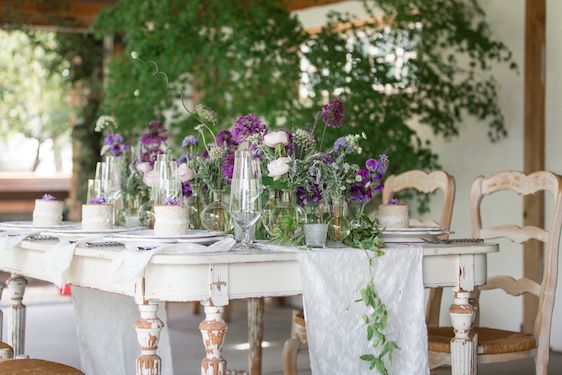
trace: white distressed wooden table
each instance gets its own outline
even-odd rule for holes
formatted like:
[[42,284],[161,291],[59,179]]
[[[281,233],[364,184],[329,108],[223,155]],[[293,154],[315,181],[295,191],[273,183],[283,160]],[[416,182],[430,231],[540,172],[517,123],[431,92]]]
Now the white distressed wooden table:
[[[72,285],[132,296],[139,307],[140,318],[134,322],[141,351],[136,363],[137,375],[156,375],[160,373],[161,364],[157,352],[159,336],[163,325],[157,316],[157,301],[201,301],[205,311],[205,320],[199,324],[206,355],[201,364],[201,375],[226,374],[226,360],[220,355],[227,326],[222,317],[224,309],[231,299],[239,299],[278,296],[289,296],[301,294],[301,277],[295,251],[257,250],[246,253],[235,252],[225,253],[173,255],[155,255],[145,271],[144,275],[129,286],[114,285],[109,269],[111,261],[120,247],[105,248],[77,248],[69,274],[69,281]],[[452,375],[476,374],[477,337],[470,333],[474,314],[469,298],[474,287],[485,284],[487,279],[487,254],[498,251],[497,244],[477,243],[458,244],[424,244],[423,276],[425,287],[453,286],[454,301],[449,310],[456,337],[452,340]],[[22,303],[27,277],[46,280],[46,276],[41,259],[45,250],[55,243],[44,241],[25,241],[18,247],[8,251],[0,251],[0,270],[8,272],[12,275],[6,282],[10,295],[8,338],[17,355],[24,355],[25,307]],[[3,286],[0,282],[0,295]]]

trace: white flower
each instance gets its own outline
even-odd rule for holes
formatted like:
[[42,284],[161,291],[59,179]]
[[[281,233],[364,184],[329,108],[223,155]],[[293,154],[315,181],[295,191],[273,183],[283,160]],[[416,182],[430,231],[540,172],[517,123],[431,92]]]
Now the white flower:
[[113,127],[112,126],[116,128],[118,126],[116,118],[113,116],[102,115],[97,119],[95,128],[95,132],[102,132],[105,128],[109,127]]
[[182,183],[183,182],[187,182],[193,179],[193,178],[195,174],[193,169],[189,167],[186,163],[182,163],[184,164],[179,165],[177,170],[178,176]]
[[278,145],[282,145],[285,146],[289,144],[289,135],[287,132],[283,131],[276,131],[268,133],[264,137],[264,141],[263,139],[264,144],[268,146],[273,148]]
[[362,182],[362,176],[358,175],[355,176],[355,181],[358,182]]
[[282,176],[289,172],[290,168],[289,164],[292,158],[286,157],[282,157],[268,163],[267,167],[268,171],[268,176],[273,178],[275,180],[279,179]]
[[158,179],[158,176],[155,170],[151,170],[143,175],[143,182],[148,186],[152,188],[155,186]]
[[137,165],[137,169],[139,172],[144,174],[151,171],[152,169],[152,167],[150,163],[148,162],[142,162],[144,163],[140,163]]
[[139,55],[137,51],[133,51],[131,52],[131,56],[133,59],[137,59],[139,56]]

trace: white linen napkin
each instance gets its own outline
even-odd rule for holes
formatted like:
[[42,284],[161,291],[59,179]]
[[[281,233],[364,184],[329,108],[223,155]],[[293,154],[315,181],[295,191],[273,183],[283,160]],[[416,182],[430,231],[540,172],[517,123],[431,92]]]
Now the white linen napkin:
[[57,244],[51,247],[43,254],[42,261],[48,280],[60,288],[64,285],[68,278],[67,272],[71,265],[76,247],[87,242],[94,241],[103,238],[99,236],[97,237],[83,238],[78,241],[72,240],[62,240]]
[[0,234],[0,250],[10,250],[16,247],[28,237],[36,233],[14,233],[4,232]]
[[126,284],[133,281],[142,274],[153,256],[160,253],[171,254],[225,252],[230,250],[236,242],[232,237],[228,237],[209,246],[192,243],[179,243],[158,245],[150,250],[139,250],[138,247],[131,244],[127,244],[127,249],[120,252],[113,259],[110,267],[110,271],[113,276],[113,281],[118,284]]

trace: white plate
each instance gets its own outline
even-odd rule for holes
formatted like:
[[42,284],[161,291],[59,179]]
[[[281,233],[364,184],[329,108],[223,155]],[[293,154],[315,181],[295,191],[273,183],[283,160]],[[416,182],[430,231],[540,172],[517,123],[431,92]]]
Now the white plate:
[[146,230],[146,229],[127,233],[123,233],[119,234],[120,238],[139,240],[181,240],[204,239],[222,237],[224,237],[224,233],[219,231],[197,230],[189,230],[187,234],[183,235],[163,236],[154,236],[154,230]]
[[62,229],[53,229],[43,230],[41,234],[47,234],[53,236],[58,236],[62,237],[71,236],[80,236],[107,235],[118,233],[129,232],[143,229],[143,227],[118,227],[110,229],[98,230],[84,230],[79,226],[77,227],[68,228]]
[[7,229],[23,229],[40,230],[55,229],[72,228],[76,228],[81,224],[78,222],[64,222],[58,226],[33,226],[32,221],[12,221],[10,222],[1,222],[0,227]]
[[142,247],[149,247],[164,244],[189,243],[207,245],[212,244],[221,240],[225,238],[225,235],[211,237],[199,238],[179,238],[175,237],[163,238],[153,238],[155,237],[147,238],[135,238],[127,236],[126,237],[120,234],[118,234],[110,237],[112,241],[120,242],[126,244],[133,246]]
[[443,228],[429,227],[408,227],[410,228],[390,229],[384,229],[381,234],[383,241],[389,243],[422,243],[435,240],[439,236],[451,233]]
[[450,232],[442,228],[430,226],[413,226],[406,228],[387,228],[382,231],[395,234],[394,233],[406,234],[421,233],[439,234],[439,235],[448,233]]

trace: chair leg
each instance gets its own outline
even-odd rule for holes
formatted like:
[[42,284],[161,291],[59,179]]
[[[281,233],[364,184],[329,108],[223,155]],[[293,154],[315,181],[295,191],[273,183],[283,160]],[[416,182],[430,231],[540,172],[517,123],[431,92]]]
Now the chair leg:
[[283,352],[283,375],[297,375],[297,357],[300,346],[302,345],[299,339],[295,338],[291,338],[285,342]]
[[440,312],[441,304],[443,290],[442,286],[437,288],[430,289],[429,297],[427,306],[426,317],[426,325],[429,327],[438,327],[439,325]]
[[547,347],[546,350],[540,350],[543,348],[539,348],[538,351],[537,355],[535,358],[535,367],[536,369],[535,374],[538,375],[547,375],[548,371],[549,353],[549,347]]

